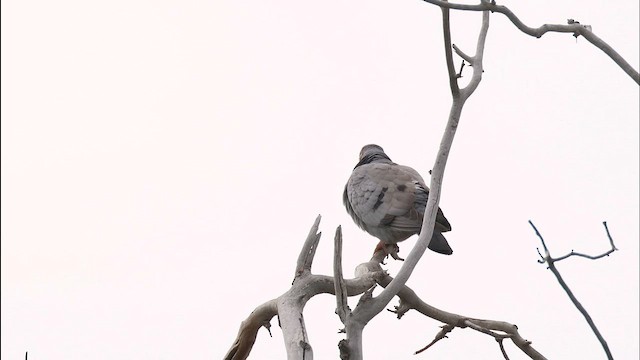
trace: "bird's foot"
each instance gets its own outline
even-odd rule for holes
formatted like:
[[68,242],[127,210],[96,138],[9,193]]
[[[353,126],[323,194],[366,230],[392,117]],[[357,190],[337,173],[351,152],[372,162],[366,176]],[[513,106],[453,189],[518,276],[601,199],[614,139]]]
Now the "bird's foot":
[[387,244],[381,241],[379,242],[374,251],[374,258],[377,258],[381,264],[385,265],[384,264],[383,260],[389,256],[396,260],[405,261],[398,254],[400,250],[398,245],[394,243],[392,244]]
[[403,261],[405,260],[398,255],[398,254],[400,250],[398,245],[396,244],[386,244],[385,247],[385,252],[386,250],[388,256],[392,256],[391,257],[396,260]]

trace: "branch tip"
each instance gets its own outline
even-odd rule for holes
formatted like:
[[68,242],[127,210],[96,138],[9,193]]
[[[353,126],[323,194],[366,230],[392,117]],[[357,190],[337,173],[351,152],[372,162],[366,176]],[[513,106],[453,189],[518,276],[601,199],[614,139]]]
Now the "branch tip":
[[341,226],[337,226],[334,242],[334,286],[336,297],[336,301],[337,305],[336,312],[343,324],[346,324],[347,315],[351,312],[348,306],[347,299],[347,290],[345,281],[343,276],[342,265],[342,237]]
[[433,340],[427,345],[421,349],[418,350],[414,352],[414,354],[418,354],[426,350],[436,343],[437,342],[445,338],[449,338],[446,335],[450,332],[455,328],[455,325],[448,324],[444,324],[446,325],[441,326],[441,330],[437,333]]
[[301,250],[297,261],[295,274],[293,282],[297,279],[305,275],[310,274],[313,261],[321,235],[321,232],[318,231],[321,218],[321,215],[318,215],[311,228]]

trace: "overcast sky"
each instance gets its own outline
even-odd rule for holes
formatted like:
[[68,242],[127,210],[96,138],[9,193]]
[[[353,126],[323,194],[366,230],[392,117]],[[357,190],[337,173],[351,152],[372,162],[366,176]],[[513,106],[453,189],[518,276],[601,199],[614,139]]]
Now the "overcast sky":
[[[317,214],[322,214],[322,238],[313,267],[315,273],[332,274],[332,236],[338,224],[343,226],[345,274],[351,275],[356,265],[369,259],[377,240],[357,228],[342,206],[342,190],[364,144],[379,143],[394,161],[414,167],[428,179],[451,103],[443,51],[440,9],[418,0],[390,1],[33,1],[2,1],[2,198],[1,359],[59,359],[221,359],[231,345],[241,321],[258,305],[283,293],[291,284],[300,247]],[[595,254],[609,249],[602,222],[607,221],[619,251],[598,261],[570,258],[557,266],[597,324],[617,359],[638,359],[639,249],[638,86],[611,60],[585,40],[566,34],[548,34],[539,40],[522,34],[500,14],[493,14],[488,36],[483,81],[464,109],[445,175],[440,205],[454,228],[447,236],[455,254],[448,257],[427,251],[407,283],[428,303],[454,313],[511,322],[549,359],[604,359],[604,353],[592,332],[545,266],[537,263],[539,242],[526,220],[533,219],[556,257],[573,250]],[[457,329],[427,352],[414,356],[438,332],[440,324],[413,311],[400,320],[384,311],[364,329],[366,359],[499,359],[501,355],[494,339],[468,329]],[[575,19],[585,24],[639,69],[638,1],[545,1],[505,3],[531,27]],[[316,359],[336,359],[340,325],[331,295],[313,297],[304,311]],[[480,13],[452,14],[453,42],[473,54]],[[264,329],[259,332],[253,355],[255,359],[284,359],[282,334],[274,318],[271,338]],[[510,359],[525,358],[511,343],[507,344]],[[416,237],[401,243],[401,255],[407,255]],[[391,261],[387,267],[393,276],[401,265]]]

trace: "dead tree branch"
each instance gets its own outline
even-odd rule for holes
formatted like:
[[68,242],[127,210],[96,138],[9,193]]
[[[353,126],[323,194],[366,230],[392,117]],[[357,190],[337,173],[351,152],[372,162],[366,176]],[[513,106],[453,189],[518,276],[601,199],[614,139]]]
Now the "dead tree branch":
[[270,328],[270,320],[278,313],[277,308],[277,299],[272,299],[259,306],[250,314],[248,318],[241,323],[236,339],[227,353],[224,358],[226,360],[242,360],[247,359],[256,340],[258,331],[263,326]]
[[453,60],[452,51],[452,46],[450,26],[449,8],[441,7],[442,13],[443,34],[445,49],[445,55],[447,67],[448,72],[451,92],[454,98],[458,96],[460,91],[457,79],[461,77],[462,69],[461,66],[460,75],[456,74]]
[[[603,223],[611,248],[611,249],[601,254],[594,256],[576,252],[573,249],[569,254],[556,258],[550,258],[553,263],[560,261],[572,256],[584,257],[589,259],[594,260],[607,256],[617,250],[614,243],[609,231],[606,221],[603,222]],[[536,230],[536,233],[542,242],[545,253],[548,253],[548,250],[544,241],[544,240]],[[537,262],[544,263],[548,261],[538,252],[542,258]],[[535,226],[530,222],[531,226],[535,229]]]
[[[318,229],[320,215],[316,220],[303,246],[297,264],[296,277],[293,284],[289,290],[277,298],[270,300],[259,306],[241,324],[237,337],[224,358],[226,360],[242,360],[247,359],[256,340],[259,329],[264,326],[269,330],[271,319],[277,315],[283,333],[288,359],[313,359],[313,351],[307,336],[302,312],[307,301],[316,295],[323,293],[337,294],[337,311],[346,328],[347,340],[343,340],[338,344],[341,359],[351,359],[362,358],[362,348],[353,346],[353,338],[361,342],[362,330],[357,323],[351,323],[353,316],[346,303],[347,296],[362,295],[356,309],[365,307],[374,300],[372,293],[376,283],[387,289],[394,280],[380,266],[386,255],[384,249],[377,251],[369,261],[357,266],[354,279],[342,279],[341,251],[342,243],[341,227],[337,228],[335,237],[334,266],[335,277],[312,274],[306,271],[299,271],[301,263],[310,268],[320,236]],[[436,308],[422,301],[413,290],[403,284],[396,295],[400,298],[400,303],[393,312],[400,318],[410,309],[414,309],[426,316],[445,323],[442,329],[431,343],[419,352],[423,351],[445,337],[455,327],[470,328],[494,337],[501,346],[501,351],[505,354],[501,341],[508,338],[532,359],[541,360],[545,358],[532,347],[530,342],[520,336],[516,326],[506,322],[480,319],[450,313]]]
[[[241,324],[236,339],[225,356],[224,360],[242,360],[247,359],[255,342],[258,331],[262,326],[269,328],[271,319],[277,315],[283,333],[288,359],[313,359],[313,352],[306,332],[303,314],[305,303],[314,296],[323,293],[335,294],[334,279],[329,276],[312,274],[310,270],[321,233],[317,232],[321,216],[318,216],[303,246],[297,261],[295,278],[290,289],[279,297],[268,301],[256,308]],[[375,277],[381,275],[374,272],[360,274],[357,278],[344,280],[345,295],[352,296],[363,293],[375,285],[376,281]]]
[[[481,319],[460,315],[441,310],[424,302],[410,287],[404,285],[397,295],[400,300],[399,305],[395,307],[394,311],[400,319],[408,310],[413,309],[430,318],[448,324],[436,336],[434,340],[424,348],[418,351],[423,351],[445,337],[446,334],[452,330],[447,330],[451,327],[467,328],[468,327],[491,336],[501,344],[502,339],[509,339],[523,352],[532,359],[539,360],[547,359],[533,347],[531,341],[525,339],[519,334],[517,326],[503,321]],[[377,282],[381,287],[386,287],[393,279],[390,275],[384,274]],[[377,270],[375,266],[370,268],[373,271]],[[504,354],[503,347],[500,351]]]
[[537,28],[533,28],[526,25],[508,8],[502,5],[498,5],[493,1],[489,2],[482,0],[480,4],[472,5],[451,3],[441,0],[422,0],[428,3],[444,8],[451,9],[469,11],[488,11],[500,13],[506,16],[519,30],[528,35],[539,38],[548,32],[570,33],[577,37],[581,35],[588,41],[602,51],[610,58],[640,86],[640,75],[622,56],[607,43],[592,32],[591,26],[581,24],[578,22],[569,20],[567,25],[555,24],[545,24]]
[[335,291],[337,304],[336,313],[344,325],[347,317],[351,312],[347,304],[347,294],[345,282],[343,277],[342,264],[342,238],[341,227],[338,225],[334,241],[334,277]]
[[440,340],[441,340],[448,337],[445,335],[452,331],[455,327],[454,325],[447,324],[442,326],[441,325],[441,330],[437,333],[433,341],[421,349],[417,350],[414,354],[418,354],[426,350]]
[[562,277],[555,264],[555,262],[563,260],[574,255],[584,257],[595,260],[604,257],[617,250],[607,227],[606,222],[603,222],[611,246],[610,250],[600,255],[594,256],[586,255],[574,252],[573,250],[567,255],[557,258],[552,257],[542,236],[531,220],[529,220],[529,224],[530,224],[541,241],[545,252],[544,256],[537,250],[542,260],[538,260],[539,263],[547,263],[548,267],[554,275],[575,306],[583,316],[596,336],[606,354],[608,359],[613,359],[611,352],[606,341],[596,326],[588,312],[578,300]]

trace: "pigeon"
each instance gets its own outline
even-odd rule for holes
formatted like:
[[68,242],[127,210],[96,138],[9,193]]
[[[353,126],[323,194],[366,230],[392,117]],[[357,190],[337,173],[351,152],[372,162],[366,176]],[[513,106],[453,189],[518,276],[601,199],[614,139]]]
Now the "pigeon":
[[[409,167],[394,163],[385,153],[382,147],[374,144],[363,146],[359,156],[359,161],[355,167],[345,187],[343,195],[343,201],[347,211],[357,225],[362,229],[380,240],[376,250],[383,248],[387,245],[393,245],[397,251],[397,243],[407,239],[412,235],[420,233],[427,202],[429,190],[424,181],[417,171]],[[440,208],[438,208],[433,235],[427,248],[438,253],[448,255],[452,254],[452,250],[442,233],[451,230],[451,226]]]

